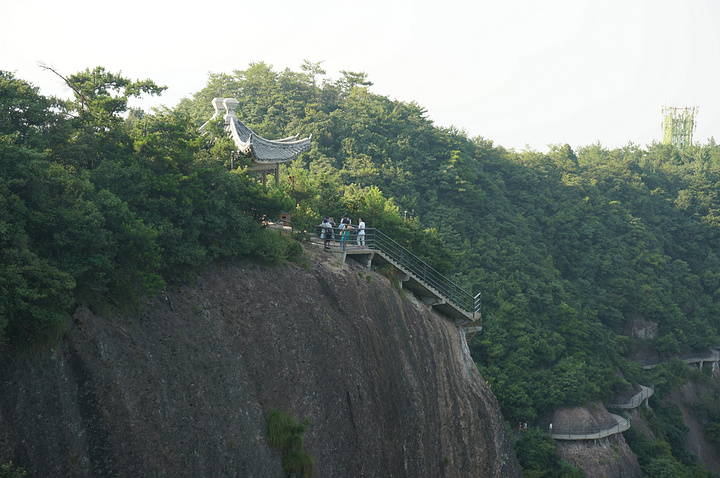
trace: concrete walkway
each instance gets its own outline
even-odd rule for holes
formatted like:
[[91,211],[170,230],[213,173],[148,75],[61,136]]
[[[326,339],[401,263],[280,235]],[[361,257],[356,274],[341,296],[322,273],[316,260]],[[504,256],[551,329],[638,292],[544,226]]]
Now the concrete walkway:
[[623,432],[630,428],[630,419],[613,414],[609,414],[616,420],[616,424],[605,427],[601,427],[584,430],[575,430],[552,428],[545,428],[544,431],[548,432],[553,439],[560,440],[583,440],[600,439],[615,434]]
[[637,362],[646,370],[649,370],[660,364],[676,358],[688,364],[697,364],[701,370],[704,362],[709,362],[713,363],[713,371],[719,361],[720,361],[720,346],[710,347],[710,351],[704,353],[680,356],[663,359],[656,359]]
[[633,409],[639,407],[643,402],[648,400],[654,393],[654,386],[648,387],[640,385],[641,391],[626,402],[613,401],[610,405],[623,409]]

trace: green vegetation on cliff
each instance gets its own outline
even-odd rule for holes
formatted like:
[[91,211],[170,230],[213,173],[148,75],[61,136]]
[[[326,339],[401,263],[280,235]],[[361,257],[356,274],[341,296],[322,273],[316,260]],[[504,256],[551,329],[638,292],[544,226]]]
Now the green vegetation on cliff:
[[314,458],[305,451],[302,436],[309,424],[307,419],[299,423],[290,414],[274,408],[266,417],[268,437],[268,442],[281,450],[283,470],[289,476],[296,476],[302,478],[311,478],[317,475],[317,467]]
[[149,116],[134,111],[123,120],[127,96],[160,90],[149,82],[128,82],[97,67],[66,79],[76,92],[75,101],[57,103],[40,95],[33,87],[5,72],[0,74],[0,296],[0,342],[7,341],[13,346],[50,342],[62,332],[68,314],[78,302],[99,306],[127,307],[137,303],[142,294],[157,294],[168,280],[190,280],[192,270],[218,257],[259,257],[273,264],[298,253],[296,247],[279,235],[263,229],[253,216],[274,215],[287,206],[287,199],[275,190],[264,190],[255,180],[240,174],[228,174],[219,161],[208,161],[222,145],[207,144],[187,118],[168,109]]

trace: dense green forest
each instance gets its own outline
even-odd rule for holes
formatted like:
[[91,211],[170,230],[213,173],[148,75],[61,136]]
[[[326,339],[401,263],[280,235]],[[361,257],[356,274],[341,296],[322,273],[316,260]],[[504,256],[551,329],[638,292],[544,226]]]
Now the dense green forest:
[[[395,237],[467,290],[482,293],[484,329],[469,346],[479,369],[497,397],[507,422],[534,422],[561,406],[610,399],[636,383],[656,384],[657,443],[632,434],[628,439],[648,477],[667,464],[676,476],[709,476],[683,449],[672,410],[658,402],[684,379],[708,380],[671,362],[648,373],[632,360],[640,354],[669,357],[717,345],[720,325],[720,147],[713,141],[681,150],[659,143],[608,150],[598,143],[574,149],[567,145],[553,145],[548,153],[508,150],[482,137],[471,138],[460,129],[436,127],[421,106],[376,95],[366,74],[343,70],[341,79],[327,79],[321,63],[304,62],[300,72],[278,71],[261,62],[229,74],[211,74],[205,88],[173,108],[146,112],[128,107],[133,96],[161,94],[163,88],[149,80],[132,81],[98,67],[63,78],[75,94],[72,100],[45,98],[35,87],[7,72],[0,72],[0,340],[6,350],[48,345],[61,336],[73,308],[84,302],[97,309],[138,307],[143,295],[158,294],[168,282],[193,280],[195,270],[216,259],[244,257],[275,264],[302,258],[298,242],[262,227],[260,219],[291,211],[296,231],[316,225],[322,216],[351,214]],[[312,149],[282,170],[280,186],[265,188],[243,167],[230,171],[231,146],[218,122],[210,126],[214,134],[200,135],[199,126],[211,117],[213,97],[234,97],[240,102],[236,112],[249,127],[266,138],[313,134]],[[553,446],[540,436],[529,436],[518,444],[518,455],[529,476],[575,476],[576,472],[553,457]],[[708,395],[698,407],[713,443],[720,448],[720,417]],[[657,336],[643,343],[630,339],[629,322],[638,319],[657,324]]]

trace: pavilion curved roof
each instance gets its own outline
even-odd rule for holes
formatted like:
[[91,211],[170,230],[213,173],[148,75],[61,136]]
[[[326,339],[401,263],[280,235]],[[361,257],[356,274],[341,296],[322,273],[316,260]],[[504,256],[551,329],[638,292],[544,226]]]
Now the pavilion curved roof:
[[[311,143],[311,136],[303,139],[298,139],[299,135],[277,140],[266,139],[256,134],[236,116],[235,110],[239,102],[233,98],[214,98],[213,103],[215,113],[211,120],[220,115],[220,105],[224,106],[226,112],[224,116],[225,122],[225,130],[233,140],[239,151],[252,158],[253,163],[259,164],[282,163],[295,159],[302,153],[310,149]],[[200,130],[204,130],[204,125]]]

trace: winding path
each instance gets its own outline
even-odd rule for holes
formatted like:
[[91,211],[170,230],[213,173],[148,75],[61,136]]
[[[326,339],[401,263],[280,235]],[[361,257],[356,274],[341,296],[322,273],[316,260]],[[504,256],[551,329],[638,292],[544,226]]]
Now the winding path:
[[646,370],[651,369],[660,364],[676,358],[688,364],[698,364],[699,369],[702,369],[704,362],[713,362],[713,371],[720,360],[720,346],[710,347],[709,351],[704,353],[687,355],[662,359],[656,359],[637,362]]
[[[554,439],[559,440],[593,440],[607,437],[614,434],[622,433],[631,427],[630,418],[623,417],[615,414],[609,414],[616,420],[616,424],[603,427],[597,427],[583,430],[552,428],[547,428],[543,429]],[[614,406],[623,409],[628,410],[638,408],[644,401],[647,406],[647,401],[654,393],[654,386],[649,387],[640,385],[641,391],[626,401],[615,401],[610,403]]]
[[553,439],[560,440],[591,440],[604,438],[614,434],[623,432],[630,428],[630,419],[614,414],[609,414],[616,420],[616,424],[604,427],[597,427],[584,430],[579,430],[552,428],[543,429],[550,434]]
[[640,406],[644,401],[647,406],[647,401],[654,393],[654,385],[647,387],[640,384],[641,391],[626,402],[616,401],[612,401],[610,405],[623,409],[634,409]]
[[[630,419],[611,414],[616,420],[618,424],[605,427],[586,430],[569,430],[545,428],[544,430],[550,434],[553,439],[566,440],[584,440],[601,438],[627,430],[630,426]],[[713,371],[717,367],[717,363],[720,362],[720,346],[710,347],[709,352],[674,357],[688,364],[697,364],[700,369],[706,361],[713,363]],[[647,404],[648,399],[654,394],[654,386],[649,387],[640,385],[641,391],[628,400],[623,402],[613,400],[610,404],[615,407],[627,410],[635,409],[643,403]],[[646,370],[649,370],[662,363],[672,360],[672,358],[658,359],[637,362]]]

